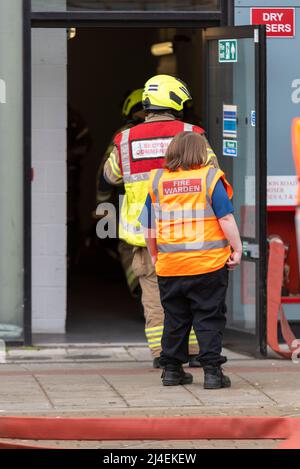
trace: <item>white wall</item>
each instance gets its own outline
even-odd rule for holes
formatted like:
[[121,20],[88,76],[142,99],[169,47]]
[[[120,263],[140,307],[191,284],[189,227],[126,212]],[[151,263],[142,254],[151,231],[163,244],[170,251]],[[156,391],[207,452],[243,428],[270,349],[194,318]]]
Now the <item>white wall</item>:
[[32,153],[34,173],[32,192],[32,257],[33,333],[64,333],[66,316],[66,193],[67,189],[66,156],[67,98],[67,48],[66,31],[62,29],[32,29]]

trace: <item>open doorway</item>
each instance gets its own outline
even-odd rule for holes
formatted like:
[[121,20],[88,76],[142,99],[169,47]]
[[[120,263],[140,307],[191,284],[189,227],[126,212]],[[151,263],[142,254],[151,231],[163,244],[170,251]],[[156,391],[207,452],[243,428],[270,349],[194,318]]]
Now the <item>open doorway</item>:
[[[124,123],[121,112],[124,97],[131,91],[142,87],[149,78],[156,74],[169,74],[178,76],[188,84],[194,98],[193,107],[188,110],[184,120],[201,125],[201,107],[202,93],[201,78],[202,64],[201,30],[151,29],[89,29],[76,29],[69,35],[67,60],[68,80],[68,162],[67,166],[68,188],[68,228],[67,323],[66,330],[69,341],[118,342],[145,342],[144,321],[138,293],[133,296],[128,287],[118,248],[118,240],[98,239],[96,233],[96,175],[107,148],[110,144],[115,133]],[[156,43],[172,42],[173,53],[162,55],[152,55],[151,46]]]
[[[96,175],[103,156],[115,132],[123,124],[120,105],[126,91],[141,87],[150,76],[164,73],[178,76],[186,82],[193,96],[193,107],[188,109],[184,120],[206,128],[209,140],[227,174],[228,165],[235,170],[228,175],[240,190],[235,190],[237,207],[249,207],[255,215],[255,234],[251,223],[245,224],[244,235],[247,246],[260,247],[259,252],[265,253],[264,215],[265,205],[265,107],[264,40],[252,41],[258,31],[253,27],[215,28],[166,28],[156,27],[141,29],[135,23],[135,28],[78,28],[74,38],[67,39],[67,31],[63,28],[32,28],[33,83],[32,90],[33,179],[32,190],[32,231],[33,235],[32,288],[33,293],[32,322],[35,343],[56,342],[145,342],[143,317],[136,300],[130,295],[117,253],[116,240],[100,241],[96,235]],[[251,336],[251,345],[258,337],[262,348],[265,343],[264,295],[259,293],[265,284],[265,257],[255,255],[258,251],[246,251],[244,262],[251,262],[251,277],[236,275],[230,287],[237,295],[229,295],[229,329]],[[235,106],[243,117],[239,121],[239,158],[229,159],[223,148],[224,102]],[[240,49],[239,60],[223,64],[218,53],[219,41],[233,42]],[[71,143],[78,135],[83,137],[84,147],[75,163],[75,176],[70,178],[70,157]],[[173,50],[163,55],[152,55],[151,45],[170,42]],[[249,116],[254,110],[260,118],[260,125],[251,126]],[[245,279],[253,294],[250,299],[244,293]],[[252,101],[245,99],[250,82],[252,91]],[[67,200],[73,216],[67,215]],[[232,342],[240,347],[235,337]],[[253,181],[260,181],[253,188]],[[69,229],[67,243],[67,224]]]

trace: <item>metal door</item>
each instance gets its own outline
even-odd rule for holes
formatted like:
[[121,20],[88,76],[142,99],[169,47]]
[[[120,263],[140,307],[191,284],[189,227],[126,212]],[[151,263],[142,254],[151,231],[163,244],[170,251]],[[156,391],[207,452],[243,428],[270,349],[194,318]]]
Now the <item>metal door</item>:
[[212,28],[204,30],[205,80],[205,116],[208,138],[218,157],[219,163],[234,188],[234,202],[235,217],[239,226],[243,244],[243,256],[241,266],[230,274],[230,282],[227,299],[227,326],[224,344],[229,343],[237,349],[257,353],[266,354],[266,177],[266,107],[265,50],[266,44],[264,27],[242,26],[238,27]]

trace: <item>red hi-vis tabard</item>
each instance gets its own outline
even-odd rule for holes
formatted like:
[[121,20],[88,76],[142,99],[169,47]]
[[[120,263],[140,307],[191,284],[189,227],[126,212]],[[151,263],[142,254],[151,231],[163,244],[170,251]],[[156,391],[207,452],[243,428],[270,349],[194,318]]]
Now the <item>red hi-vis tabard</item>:
[[163,167],[165,160],[165,155],[169,145],[174,136],[184,131],[189,131],[204,134],[204,130],[200,127],[185,123],[178,120],[163,120],[161,121],[153,121],[145,122],[129,129],[117,135],[114,142],[117,147],[120,157],[120,161],[121,171],[125,182],[136,181],[140,179],[138,175],[148,173],[153,169],[157,169]]
[[188,131],[203,134],[204,130],[202,128],[176,120],[169,119],[158,121],[150,120],[146,122],[125,130],[116,136],[114,142],[117,148],[120,158],[120,166],[125,188],[125,194],[122,204],[119,228],[119,237],[124,240],[130,245],[146,247],[143,230],[139,221],[139,217],[147,196],[148,190],[148,183],[151,170],[163,167],[165,162],[165,155],[169,145],[174,136],[183,131]]

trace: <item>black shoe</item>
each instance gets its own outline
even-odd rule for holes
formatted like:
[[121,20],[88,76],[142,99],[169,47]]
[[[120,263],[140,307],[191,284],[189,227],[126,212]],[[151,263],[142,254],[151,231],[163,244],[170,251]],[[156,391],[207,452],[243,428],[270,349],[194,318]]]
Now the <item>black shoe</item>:
[[229,377],[223,374],[223,372],[220,366],[205,366],[204,369],[204,389],[215,389],[226,388],[231,386],[231,382]]
[[189,367],[194,368],[198,368],[202,367],[201,363],[199,362],[198,357],[197,355],[189,355]]
[[156,369],[163,368],[160,364],[160,359],[159,357],[155,357],[153,360],[153,368]]
[[162,374],[162,384],[165,386],[172,386],[190,384],[193,382],[193,376],[189,373],[185,373],[183,369],[184,368],[181,368],[177,370],[176,371],[164,369],[163,373]]

